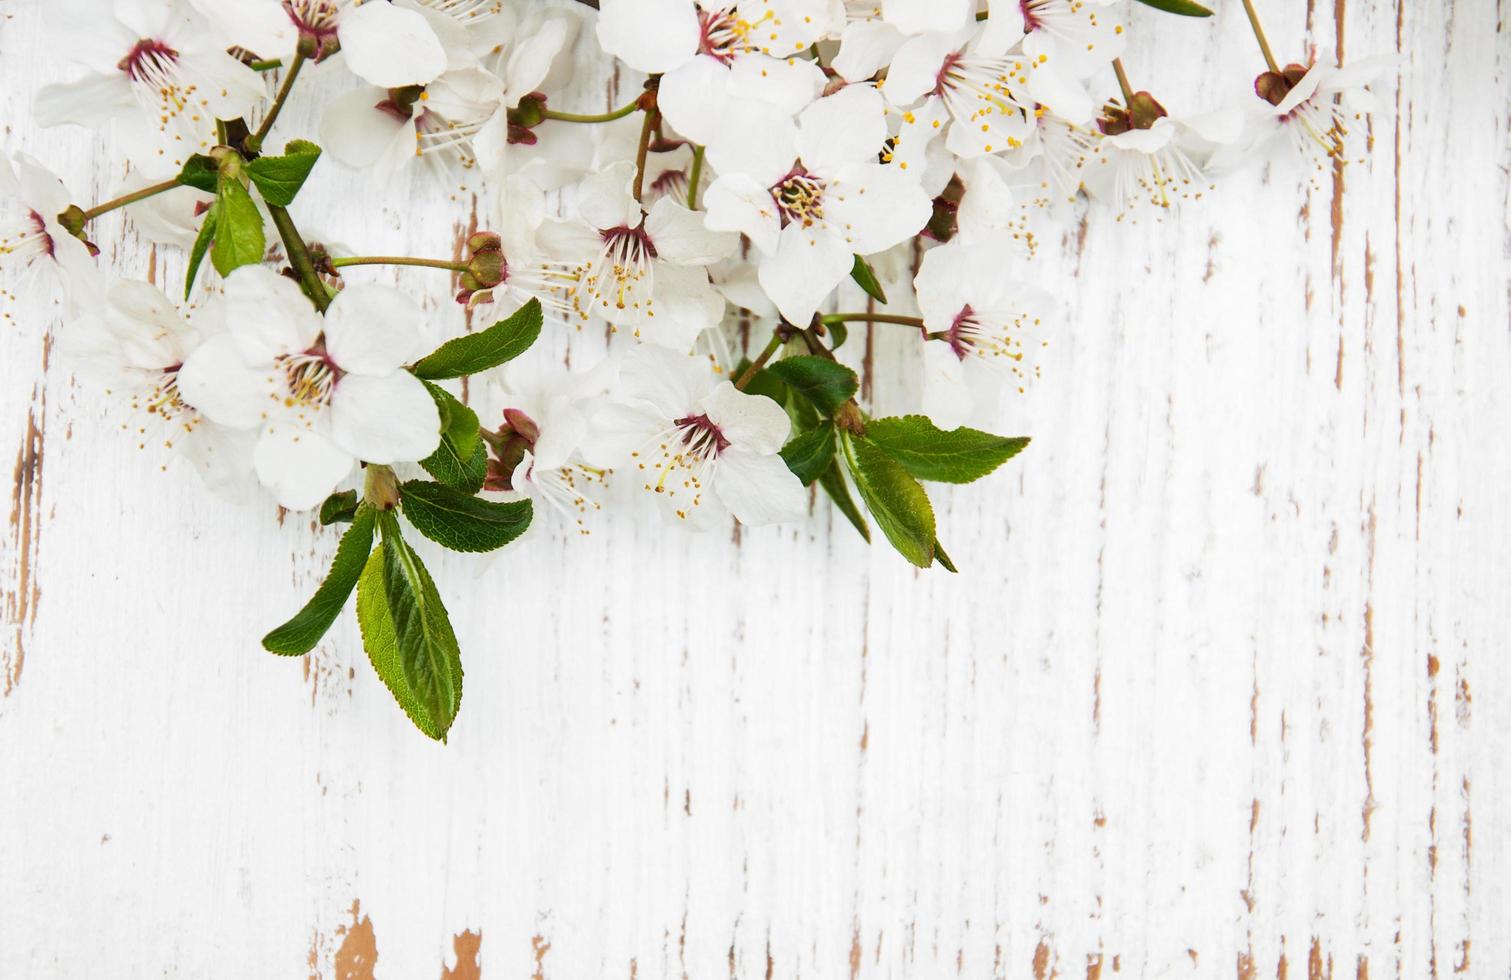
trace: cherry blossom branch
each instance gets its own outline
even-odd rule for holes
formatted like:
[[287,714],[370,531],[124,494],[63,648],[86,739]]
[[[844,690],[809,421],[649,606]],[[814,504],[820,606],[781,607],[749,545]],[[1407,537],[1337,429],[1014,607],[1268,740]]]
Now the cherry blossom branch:
[[79,220],[88,221],[114,210],[182,186],[176,177],[167,181],[147,187],[100,204],[83,212]]
[[268,209],[288,253],[291,266],[299,276],[306,292],[323,315],[330,303],[330,297],[323,282],[317,273],[306,245],[286,208],[269,204]]
[[823,315],[819,319],[824,325],[848,322],[862,322],[895,324],[915,327],[921,330],[925,327],[922,318],[895,314],[864,312],[849,312]]
[[420,267],[446,270],[459,273],[467,271],[468,267],[466,263],[437,259],[431,259],[403,256],[350,256],[331,259],[331,267],[336,268],[370,265],[387,265]]
[[1260,22],[1252,0],[1243,0],[1243,4],[1250,23],[1270,72],[1278,73],[1282,70],[1274,56]]
[[633,197],[638,202],[642,196],[649,145],[660,113],[654,102],[654,96],[650,91],[641,96],[641,101],[650,100],[643,123],[638,145],[636,159],[636,172],[633,184]]
[[279,90],[268,112],[254,134],[245,141],[245,148],[252,152],[257,152],[283,109],[295,82],[307,58],[303,51],[298,51],[284,78]]
[[582,114],[558,111],[547,108],[542,110],[543,119],[575,123],[601,123],[613,121],[627,116],[641,108],[640,98],[638,97],[630,103],[617,109],[598,114]]

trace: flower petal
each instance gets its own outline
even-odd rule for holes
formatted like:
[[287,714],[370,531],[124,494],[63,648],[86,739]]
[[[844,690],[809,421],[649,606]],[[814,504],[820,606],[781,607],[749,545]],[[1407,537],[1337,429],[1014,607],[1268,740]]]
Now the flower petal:
[[711,230],[705,226],[703,215],[689,210],[670,198],[662,198],[653,205],[645,221],[645,230],[652,240],[658,257],[666,262],[686,266],[706,266],[731,255],[738,246],[738,236],[730,232]]
[[424,17],[420,13],[378,1],[344,9],[339,22],[338,34],[348,67],[355,74],[379,88],[393,88],[431,82],[446,70],[447,60],[445,50]]
[[788,321],[797,324],[807,324],[835,287],[847,277],[854,264],[854,256],[849,247],[839,235],[823,227],[806,228],[798,221],[782,230],[776,252],[762,261],[758,275],[762,287]]
[[358,284],[345,288],[333,301],[326,314],[324,326],[327,352],[342,370],[354,374],[383,376],[391,373],[417,355],[420,342],[419,322],[422,315],[417,302],[408,295],[390,287],[374,284]]
[[767,455],[779,452],[787,440],[791,430],[791,422],[785,410],[770,398],[748,394],[736,388],[731,382],[726,381],[716,386],[702,402],[702,410],[732,445],[759,454]]
[[329,102],[321,119],[320,132],[325,149],[336,159],[349,166],[359,168],[371,166],[387,151],[406,129],[412,130],[414,124],[377,107],[388,97],[385,91],[365,86],[336,97]]
[[602,48],[636,70],[651,74],[670,72],[694,56],[698,49],[700,28],[695,4],[689,0],[601,0],[596,33]]
[[322,320],[312,304],[295,283],[264,266],[243,266],[226,278],[221,307],[231,335],[235,338],[245,360],[252,364],[270,364],[280,355],[307,350],[314,344],[322,329]]
[[440,441],[440,419],[438,409],[423,383],[406,371],[397,371],[385,377],[348,374],[337,383],[331,404],[331,428],[333,442],[364,462],[380,464],[419,461],[434,452]]
[[704,220],[707,227],[719,231],[739,232],[749,237],[762,253],[769,254],[775,251],[781,229],[780,220],[775,201],[767,187],[748,175],[739,173],[721,176],[706,190],[702,204],[707,210]]
[[318,506],[352,470],[353,458],[323,436],[299,425],[277,424],[267,427],[253,453],[253,464],[259,480],[270,491],[281,506],[294,511],[310,510]]
[[269,365],[253,366],[246,361],[232,335],[222,334],[208,339],[193,352],[179,370],[177,381],[180,397],[212,421],[232,428],[249,429],[261,425],[276,406],[272,369]]
[[800,114],[797,144],[798,154],[808,172],[829,176],[843,166],[875,158],[888,137],[885,103],[878,92],[870,86],[852,85],[813,103]]
[[714,493],[740,522],[748,526],[761,526],[799,519],[807,513],[809,494],[801,482],[788,468],[779,455],[759,455],[732,447],[720,455],[714,479]]

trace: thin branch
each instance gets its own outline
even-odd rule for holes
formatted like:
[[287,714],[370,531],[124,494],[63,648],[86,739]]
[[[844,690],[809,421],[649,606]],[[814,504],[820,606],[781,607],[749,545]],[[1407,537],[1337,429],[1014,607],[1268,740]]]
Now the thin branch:
[[306,292],[323,315],[330,303],[330,298],[323,282],[316,271],[307,247],[286,208],[268,204],[268,210],[279,232],[289,256],[290,264],[299,276]]

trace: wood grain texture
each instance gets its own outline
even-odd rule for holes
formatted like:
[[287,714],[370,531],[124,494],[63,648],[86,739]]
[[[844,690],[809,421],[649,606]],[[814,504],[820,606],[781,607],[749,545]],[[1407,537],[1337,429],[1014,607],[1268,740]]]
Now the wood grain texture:
[[[807,526],[693,537],[619,519],[586,540],[556,529],[530,537],[493,568],[425,551],[455,611],[467,667],[467,702],[446,748],[416,736],[368,668],[348,616],[303,664],[267,657],[256,640],[313,589],[337,538],[269,507],[214,499],[115,432],[118,422],[48,352],[56,311],[21,307],[0,333],[0,447],[16,468],[0,555],[0,977],[637,978],[1505,977],[1510,970],[1511,634],[1508,245],[1511,48],[1504,3],[1266,0],[1259,5],[1281,58],[1400,52],[1401,82],[1383,84],[1367,163],[1315,176],[1281,166],[1236,177],[1175,222],[1118,225],[1097,210],[1044,246],[1032,273],[1067,298],[1041,381],[1000,425],[1036,441],[996,479],[938,495],[942,536],[963,574],[919,574],[882,548],[867,549],[822,502]],[[1205,24],[1134,11],[1129,71],[1179,112],[1240,98],[1260,65],[1240,8],[1226,4]],[[447,253],[472,220],[467,197],[429,187],[374,189],[355,210],[351,175],[324,163],[294,213],[308,231],[369,252]],[[102,140],[80,131],[38,131],[27,118],[30,94],[65,71],[42,43],[34,0],[0,0],[0,111],[6,145],[57,165],[83,203],[102,199],[120,177]],[[898,333],[879,326],[851,343],[879,409],[914,408],[917,368]],[[98,228],[106,259],[129,274],[177,279],[183,256],[150,249],[115,216]],[[617,105],[631,90],[585,58],[569,109]],[[432,274],[363,270],[363,277],[429,291],[438,339],[457,314]],[[288,137],[315,133],[311,112],[279,123]],[[559,353],[600,339],[552,337]]]

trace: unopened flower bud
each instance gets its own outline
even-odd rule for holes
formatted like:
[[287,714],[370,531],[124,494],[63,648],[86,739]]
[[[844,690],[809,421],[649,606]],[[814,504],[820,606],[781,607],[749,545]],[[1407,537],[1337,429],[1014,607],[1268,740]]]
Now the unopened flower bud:
[[1098,120],[1098,125],[1102,133],[1109,136],[1118,135],[1134,130],[1146,130],[1152,128],[1157,121],[1168,114],[1161,104],[1147,91],[1140,91],[1134,94],[1127,108],[1113,103],[1104,106],[1102,118]]
[[520,99],[517,106],[507,111],[507,139],[510,144],[534,145],[538,139],[532,130],[546,119],[547,98],[545,94],[538,92],[533,92]]
[[505,283],[509,276],[508,263],[502,249],[502,241],[499,235],[489,232],[480,232],[470,237],[466,243],[467,255],[467,266],[459,277],[460,291],[456,297],[458,303],[470,306],[474,301],[486,298],[482,295]]
[[1256,94],[1270,104],[1276,106],[1280,105],[1308,71],[1307,67],[1292,63],[1279,72],[1265,72],[1256,77],[1254,85]]
[[496,431],[484,431],[480,434],[488,447],[490,455],[484,488],[493,491],[513,491],[513,474],[522,461],[526,452],[532,451],[540,434],[538,424],[521,410],[511,408],[504,411],[505,423]]

